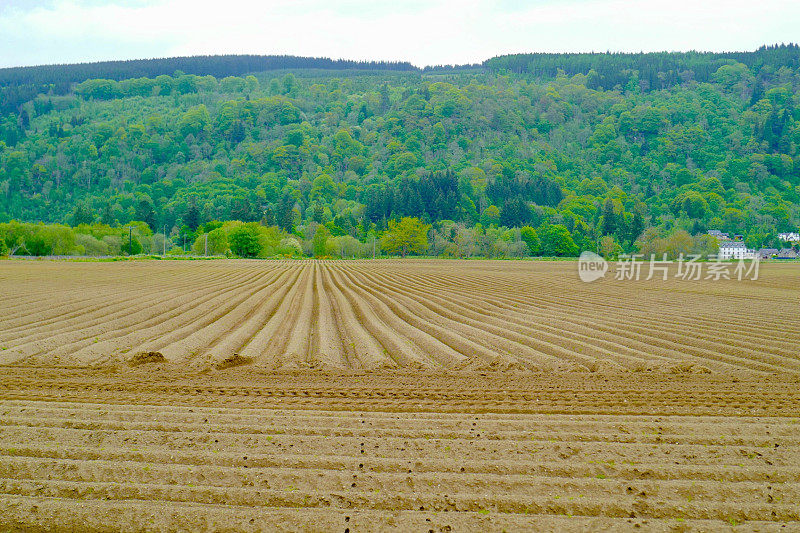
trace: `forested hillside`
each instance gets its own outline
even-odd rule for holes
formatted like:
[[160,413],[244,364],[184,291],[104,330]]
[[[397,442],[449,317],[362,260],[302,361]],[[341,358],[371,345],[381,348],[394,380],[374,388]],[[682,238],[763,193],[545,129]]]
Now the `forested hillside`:
[[0,68],[0,113],[15,109],[21,104],[40,93],[63,95],[71,91],[73,84],[96,78],[119,80],[144,77],[154,78],[160,75],[172,75],[177,72],[203,76],[210,75],[219,78],[244,75],[250,73],[284,69],[367,70],[393,70],[408,71],[417,69],[408,62],[363,62],[292,56],[229,55],[225,56],[200,56],[118,61],[109,61],[92,63]]
[[317,64],[232,76],[179,72],[169,75],[135,65],[151,77],[123,77],[124,68],[82,70],[98,76],[75,83],[82,75],[63,69],[47,91],[21,98],[25,87],[45,87],[44,72],[0,72],[5,95],[15,91],[17,102],[4,97],[0,129],[0,222],[10,220],[121,225],[138,220],[158,231],[189,233],[214,220],[258,221],[310,242],[320,226],[333,237],[349,235],[363,244],[400,217],[417,217],[432,226],[432,252],[461,254],[476,248],[496,249],[496,241],[520,241],[519,227],[530,226],[541,234],[564,233],[573,242],[555,253],[596,248],[599,238],[609,235],[621,249],[631,249],[649,225],[653,236],[683,229],[694,235],[711,228],[744,235],[749,247],[771,244],[777,232],[795,230],[800,222],[800,96],[800,49],[792,45],[739,54],[618,54],[522,55],[493,58],[479,68],[418,70],[406,64]]

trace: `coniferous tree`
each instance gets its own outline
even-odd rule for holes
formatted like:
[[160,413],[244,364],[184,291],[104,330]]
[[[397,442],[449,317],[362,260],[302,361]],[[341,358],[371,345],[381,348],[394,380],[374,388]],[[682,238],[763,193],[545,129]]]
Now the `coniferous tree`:
[[144,222],[149,226],[151,230],[155,230],[157,227],[157,223],[156,214],[152,202],[148,199],[142,198],[137,205],[135,219]]
[[196,204],[192,202],[187,209],[186,213],[183,220],[184,224],[189,227],[192,231],[196,230],[200,224],[200,211]]

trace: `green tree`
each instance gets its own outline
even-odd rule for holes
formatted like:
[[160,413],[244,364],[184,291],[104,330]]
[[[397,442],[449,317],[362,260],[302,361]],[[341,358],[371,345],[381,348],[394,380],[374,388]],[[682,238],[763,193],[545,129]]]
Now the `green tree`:
[[695,241],[689,233],[683,230],[679,230],[674,232],[667,237],[665,244],[665,251],[669,259],[677,259],[681,254],[686,255],[691,254],[695,246]]
[[641,234],[645,228],[645,221],[640,209],[635,209],[632,220],[630,225],[628,229],[628,239],[632,244]]
[[115,222],[111,204],[110,202],[106,201],[103,206],[103,209],[100,220],[101,224],[109,225],[113,225]]
[[156,214],[152,202],[149,198],[141,198],[137,206],[135,216],[137,220],[145,222],[151,230],[155,230],[157,225]]
[[403,258],[408,254],[419,254],[423,252],[427,249],[428,243],[427,233],[430,227],[417,218],[413,217],[404,217],[400,221],[390,220],[388,223],[388,230],[381,239],[381,248],[390,254],[400,254]]
[[[800,131],[794,73],[800,47],[787,45],[729,57],[705,53],[502,56],[486,62],[488,74],[457,71],[438,81],[418,76],[387,77],[381,72],[335,76],[309,74],[298,78],[277,70],[263,88],[235,58],[221,58],[214,77],[185,74],[176,65],[174,76],[160,75],[167,64],[139,63],[135,72],[127,66],[92,66],[93,81],[65,66],[61,82],[39,68],[40,83],[19,91],[7,88],[0,99],[0,220],[20,219],[57,223],[89,222],[78,203],[98,208],[103,222],[112,226],[143,218],[149,225],[196,226],[185,209],[194,197],[203,219],[238,219],[279,225],[288,232],[324,222],[334,236],[364,239],[369,225],[385,231],[387,220],[413,216],[436,226],[445,219],[469,228],[478,223],[506,231],[526,225],[564,224],[579,249],[594,249],[602,235],[611,235],[628,252],[651,223],[661,240],[680,228],[696,234],[711,228],[744,235],[749,247],[764,246],[778,233],[800,227]],[[487,230],[476,233],[475,252],[488,256],[518,253],[519,243]],[[158,225],[138,205],[145,196],[152,203]],[[78,81],[66,94],[50,94],[53,82],[68,91],[68,78]],[[101,249],[96,243],[83,238],[83,249]],[[146,250],[154,245],[145,233],[139,233]],[[107,244],[113,251],[122,248],[110,234]],[[124,80],[126,73],[152,76]],[[262,256],[275,251],[262,242]],[[564,76],[539,76],[562,69]]]
[[541,242],[541,254],[545,256],[564,256],[573,257],[578,255],[579,251],[577,246],[574,241],[570,232],[564,225],[558,224],[553,225],[547,225],[539,228],[538,232]]
[[183,220],[184,224],[189,227],[192,231],[196,230],[200,224],[200,211],[196,204],[197,203],[192,202],[187,209],[186,213]]
[[704,217],[709,208],[709,204],[700,192],[689,190],[680,193],[674,198],[670,205],[673,212],[677,215],[684,214],[692,218],[700,218]]
[[602,256],[607,259],[615,259],[622,250],[621,246],[618,244],[612,235],[604,235],[600,240],[599,251]]
[[618,218],[616,212],[613,198],[607,197],[603,205],[602,216],[602,235],[614,235],[618,229]]
[[230,233],[228,237],[231,251],[239,257],[248,258],[257,257],[261,252],[261,244],[259,238],[259,227],[257,223],[247,223],[235,227]]
[[[719,251],[719,241],[713,236],[706,234],[693,236],[693,246],[692,253],[699,255],[704,258],[714,255],[717,255]],[[759,246],[764,242],[762,241],[758,243]]]
[[193,253],[197,255],[225,255],[230,249],[228,236],[224,228],[218,227],[206,233],[200,234],[195,241],[192,247]]
[[529,226],[523,226],[520,231],[520,235],[522,240],[526,245],[530,254],[535,255],[539,252],[540,248],[540,240],[538,235],[535,229]]
[[329,201],[336,195],[337,187],[335,183],[328,174],[322,174],[313,180],[313,187],[311,191],[311,199],[320,199],[325,201]]
[[79,203],[74,207],[72,214],[72,225],[77,226],[83,224],[91,224],[94,219],[94,215],[88,205],[84,203]]
[[24,244],[25,249],[28,251],[29,255],[36,256],[45,256],[52,253],[52,247],[43,234],[37,232],[25,239]]
[[192,135],[197,136],[204,132],[211,122],[210,116],[205,105],[201,104],[189,109],[181,118],[178,124],[178,128],[182,136]]
[[136,234],[130,232],[123,237],[121,245],[123,253],[127,255],[137,255],[142,253],[143,249],[142,245]]
[[387,83],[383,83],[380,88],[380,106],[382,113],[388,110],[390,106],[390,100],[388,84]]
[[285,93],[291,93],[297,84],[297,80],[293,73],[287,73],[282,79],[282,83]]
[[320,225],[317,229],[312,240],[312,252],[315,257],[321,257],[326,255],[326,244],[331,234],[329,230],[324,226]]

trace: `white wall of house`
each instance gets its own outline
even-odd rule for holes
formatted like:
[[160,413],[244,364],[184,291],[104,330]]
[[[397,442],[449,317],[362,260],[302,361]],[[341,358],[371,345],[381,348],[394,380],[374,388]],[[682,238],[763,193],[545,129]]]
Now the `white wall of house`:
[[723,244],[719,250],[718,259],[722,260],[739,259],[755,259],[755,252],[747,248],[743,245],[727,246]]
[[800,241],[800,233],[795,232],[792,232],[788,233],[782,233],[778,235],[778,238],[783,241],[792,242],[796,242]]

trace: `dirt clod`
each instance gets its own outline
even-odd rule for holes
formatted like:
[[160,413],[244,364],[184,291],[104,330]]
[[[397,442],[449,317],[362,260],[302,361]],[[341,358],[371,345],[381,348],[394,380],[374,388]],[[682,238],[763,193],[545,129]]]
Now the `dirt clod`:
[[253,359],[250,357],[245,357],[238,354],[233,354],[216,364],[215,367],[217,370],[221,370],[225,369],[244,365],[248,365],[253,363]]
[[166,361],[164,356],[160,352],[154,351],[148,352],[140,352],[134,355],[129,361],[129,365],[134,367],[146,364],[157,363],[162,363]]

